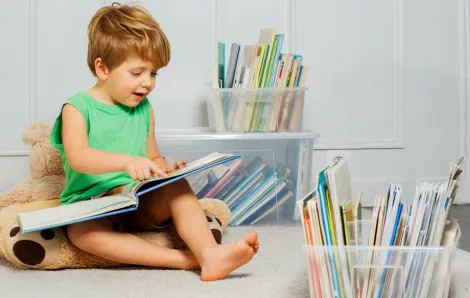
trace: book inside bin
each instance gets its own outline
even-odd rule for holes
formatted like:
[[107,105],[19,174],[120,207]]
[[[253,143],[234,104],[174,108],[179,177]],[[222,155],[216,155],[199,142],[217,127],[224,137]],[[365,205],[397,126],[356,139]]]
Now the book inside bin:
[[[454,242],[446,246],[367,246],[371,221],[367,220],[358,221],[357,236],[351,235],[352,246],[324,246],[306,245],[305,250],[307,255],[310,293],[310,297],[431,297],[447,297],[449,290],[451,271],[460,239],[460,234]],[[348,228],[352,230],[353,223],[349,222]]]
[[302,130],[304,104],[307,87],[287,87],[285,88],[214,88],[207,104],[210,126],[218,132],[294,132]]
[[184,132],[176,134],[170,132],[165,134],[157,133],[157,139],[162,155],[178,161],[185,158],[190,162],[212,152],[240,154],[241,158],[192,175],[186,178],[199,199],[204,198],[215,198],[224,201],[231,211],[230,226],[271,225],[298,225],[299,213],[295,204],[298,199],[302,197],[313,188],[312,165],[314,142],[318,134],[310,132],[286,133],[261,133],[257,134],[243,133],[210,133]]

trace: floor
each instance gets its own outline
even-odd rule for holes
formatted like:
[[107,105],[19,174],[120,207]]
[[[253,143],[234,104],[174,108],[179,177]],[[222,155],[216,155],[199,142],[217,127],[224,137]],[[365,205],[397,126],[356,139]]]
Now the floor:
[[[50,298],[61,297],[98,297],[123,298],[140,297],[213,297],[236,298],[244,297],[301,298],[309,297],[306,254],[302,249],[303,235],[300,227],[289,227],[269,228],[261,227],[256,229],[259,234],[261,244],[260,250],[250,263],[234,272],[226,279],[209,283],[200,282],[199,272],[174,270],[132,268],[112,269],[40,271],[18,270],[10,266],[9,263],[0,259],[0,282],[1,292],[0,297],[46,297]],[[225,234],[224,242],[239,240],[254,229],[247,227],[240,228],[229,228]]]
[[[225,280],[209,283],[200,282],[198,272],[192,272],[173,270],[156,270],[139,268],[110,270],[76,270],[40,271],[18,270],[5,261],[0,259],[0,277],[2,288],[2,297],[37,297],[40,288],[40,297],[63,297],[65,292],[67,297],[91,297],[95,296],[106,297],[224,297],[283,297],[305,298],[309,297],[309,290],[305,252],[302,248],[303,240],[301,227],[285,227],[283,228],[257,228],[262,245],[259,253],[248,265],[237,270]],[[453,271],[449,297],[469,297],[470,255],[461,250],[470,251],[470,237],[467,231],[470,231],[470,205],[457,205],[451,211],[452,217],[459,219],[463,235],[455,266]],[[253,228],[234,228],[228,230],[224,237],[226,241],[239,239]]]

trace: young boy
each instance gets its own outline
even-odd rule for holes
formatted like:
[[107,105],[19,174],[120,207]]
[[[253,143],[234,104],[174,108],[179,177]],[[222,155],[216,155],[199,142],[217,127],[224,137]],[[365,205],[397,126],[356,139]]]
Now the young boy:
[[[61,197],[62,205],[122,191],[124,187],[138,180],[146,179],[153,175],[163,176],[170,171],[184,165],[185,161],[169,167],[161,156],[156,142],[153,109],[147,97],[154,87],[158,70],[168,65],[170,58],[170,44],[158,24],[146,10],[137,6],[113,5],[98,10],[90,22],[88,29],[88,66],[97,80],[94,86],[69,98],[57,118],[51,136],[51,144],[60,151],[66,175],[66,185]],[[68,235],[73,244],[83,250],[109,260],[130,264],[185,269],[201,269],[201,280],[208,281],[222,279],[234,270],[250,261],[259,248],[257,234],[253,232],[238,242],[218,245],[211,232],[205,215],[198,200],[186,180],[182,179],[145,196],[136,212],[73,224],[67,227]],[[153,229],[163,226],[172,219],[178,232],[191,251],[182,251],[157,246],[126,232],[128,228]]]

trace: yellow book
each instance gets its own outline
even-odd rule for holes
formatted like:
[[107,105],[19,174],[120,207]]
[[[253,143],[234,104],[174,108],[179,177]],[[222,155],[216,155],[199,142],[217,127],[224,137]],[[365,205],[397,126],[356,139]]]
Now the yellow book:
[[[353,202],[349,201],[344,203],[341,206],[343,221],[345,244],[347,247],[350,243],[349,234],[349,223],[352,223],[352,203]],[[353,280],[353,271],[351,257],[349,252],[347,255],[347,258],[349,267],[350,279]]]
[[256,72],[256,67],[259,59],[260,51],[259,45],[252,45],[256,48],[254,48],[254,53],[249,65],[250,69],[248,80],[246,83],[246,87],[249,88],[253,88],[254,77]]
[[259,50],[258,53],[258,58],[255,73],[253,84],[253,87],[256,88],[259,86],[260,77],[263,63],[264,61],[267,46],[265,45],[258,45]]
[[332,245],[337,245],[337,243],[335,233],[335,224],[332,218],[331,203],[330,197],[329,195],[329,191],[326,191],[326,201],[327,205],[328,219],[330,223],[329,227],[332,240]]
[[[267,46],[265,45],[258,45],[258,56],[257,63],[253,80],[252,88],[258,88],[263,64]],[[256,122],[258,111],[257,94],[256,97],[250,99],[250,114],[247,114],[247,123],[245,131],[253,131],[254,125]]]
[[[326,190],[326,199],[328,215],[329,220],[330,224],[329,227],[332,240],[332,245],[336,247],[337,243],[335,233],[335,224],[332,218],[332,208],[328,190]],[[340,297],[344,297],[342,276],[340,267],[340,261],[338,257],[337,253],[335,253],[335,268],[337,273],[339,288],[340,286]]]
[[349,245],[350,244],[349,233],[349,228],[348,224],[352,222],[352,203],[353,202],[349,201],[344,203],[341,206],[343,221],[343,225],[345,240],[345,245]]

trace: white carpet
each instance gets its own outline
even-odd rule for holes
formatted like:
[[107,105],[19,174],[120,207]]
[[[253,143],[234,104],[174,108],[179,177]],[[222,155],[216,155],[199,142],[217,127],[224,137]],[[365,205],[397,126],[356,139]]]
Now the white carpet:
[[[88,270],[32,271],[19,270],[11,267],[5,262],[0,261],[0,297],[114,297],[246,297],[309,297],[309,293],[305,260],[305,256],[301,249],[303,240],[300,227],[291,228],[256,228],[260,236],[260,251],[252,262],[236,271],[225,280],[208,283],[201,282],[198,273],[175,270],[145,269]],[[454,272],[452,276],[451,297],[469,297],[468,288],[470,277],[470,254],[459,250]],[[225,236],[225,241],[236,240],[252,230],[251,228],[229,228]]]
[[[0,297],[99,297],[238,297],[308,297],[308,282],[306,278],[306,272],[307,268],[300,250],[303,240],[299,228],[257,228],[260,238],[260,251],[251,262],[233,273],[226,279],[221,281],[206,283],[200,281],[198,272],[189,272],[177,270],[145,269],[92,270],[32,271],[18,270],[10,267],[4,262],[0,262]],[[226,232],[224,242],[240,238],[253,229],[247,228],[230,228]]]
[[451,284],[449,293],[449,297],[470,297],[470,253],[459,249],[457,252],[453,270],[451,277]]

